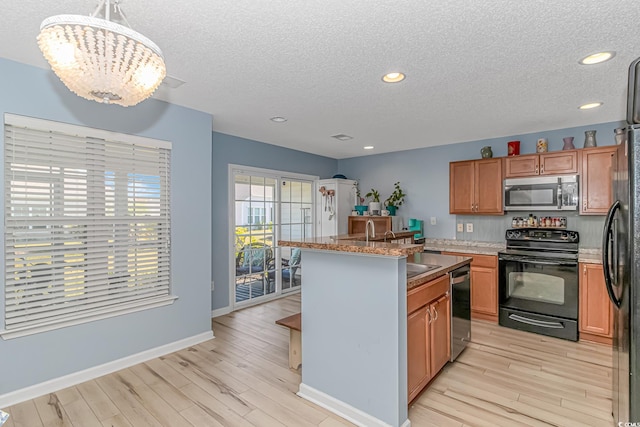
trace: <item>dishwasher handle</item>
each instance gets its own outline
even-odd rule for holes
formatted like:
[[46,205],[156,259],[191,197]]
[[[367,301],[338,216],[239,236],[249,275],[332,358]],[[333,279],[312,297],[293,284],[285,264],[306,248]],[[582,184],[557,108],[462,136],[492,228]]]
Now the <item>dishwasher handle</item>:
[[454,277],[451,278],[451,285],[454,285],[462,283],[469,280],[470,276],[470,273],[468,272],[460,276]]

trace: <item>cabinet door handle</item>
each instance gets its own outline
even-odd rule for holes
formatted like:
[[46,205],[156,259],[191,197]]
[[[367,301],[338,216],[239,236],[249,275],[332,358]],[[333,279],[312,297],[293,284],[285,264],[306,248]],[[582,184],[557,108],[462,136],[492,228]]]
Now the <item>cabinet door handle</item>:
[[535,173],[538,174],[539,172],[539,168],[537,164],[535,167]]
[[584,265],[583,268],[583,274],[586,274],[587,270],[586,272],[586,265]]
[[584,200],[583,203],[583,210],[586,211],[587,209],[587,200]]
[[427,311],[429,319],[428,320],[428,324],[431,324],[432,322],[433,321],[431,312],[429,307],[427,307]]
[[435,305],[432,307],[435,313],[435,318],[434,316],[433,321],[436,321],[438,318],[438,313],[436,308]]
[[541,165],[540,168],[540,172],[541,174],[544,173],[544,165]]

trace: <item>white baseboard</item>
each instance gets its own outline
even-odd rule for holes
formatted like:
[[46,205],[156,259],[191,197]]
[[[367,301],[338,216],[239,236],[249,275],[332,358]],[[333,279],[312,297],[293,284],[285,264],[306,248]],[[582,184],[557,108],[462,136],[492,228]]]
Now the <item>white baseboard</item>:
[[211,314],[211,318],[213,318],[221,316],[228,314],[232,312],[232,310],[231,306],[227,306],[212,311]]
[[15,391],[0,395],[0,408],[5,408],[15,404],[85,382],[116,371],[121,370],[140,363],[195,345],[213,338],[213,332],[209,331],[154,348],[81,371],[76,372]]
[[[302,383],[301,382],[297,395],[318,405],[359,426],[366,427],[394,427],[389,424],[362,411],[346,403]],[[408,419],[399,427],[410,427],[412,422]]]

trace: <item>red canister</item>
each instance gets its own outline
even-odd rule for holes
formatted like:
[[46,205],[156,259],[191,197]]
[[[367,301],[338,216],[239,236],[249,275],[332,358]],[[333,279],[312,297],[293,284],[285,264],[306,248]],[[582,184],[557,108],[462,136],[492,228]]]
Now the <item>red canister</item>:
[[507,145],[508,145],[508,156],[512,156],[519,155],[520,153],[520,141],[509,141]]

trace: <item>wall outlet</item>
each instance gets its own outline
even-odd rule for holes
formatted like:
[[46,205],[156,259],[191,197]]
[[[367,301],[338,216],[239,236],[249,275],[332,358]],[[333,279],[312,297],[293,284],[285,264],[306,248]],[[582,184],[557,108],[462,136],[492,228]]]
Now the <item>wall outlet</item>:
[[437,221],[436,222],[436,217],[431,217],[430,220],[430,224],[432,225],[436,225]]
[[464,231],[463,224],[464,223],[458,223],[457,226],[457,232],[463,233],[462,232]]
[[466,232],[471,233],[473,232],[473,223],[467,223],[466,226]]
[[215,285],[214,287],[214,282],[212,279],[211,284],[211,291],[214,291]]

